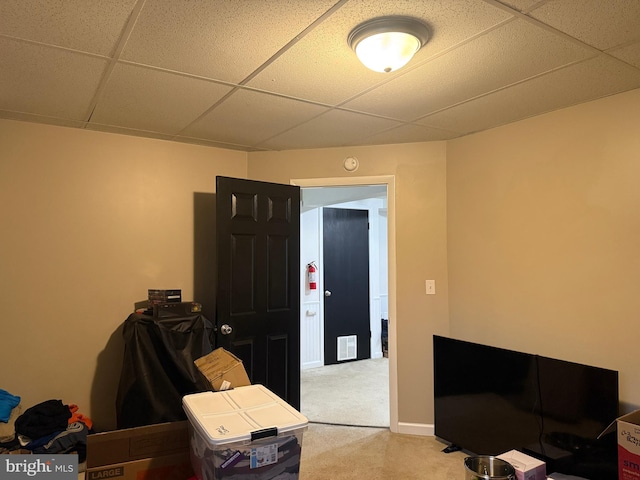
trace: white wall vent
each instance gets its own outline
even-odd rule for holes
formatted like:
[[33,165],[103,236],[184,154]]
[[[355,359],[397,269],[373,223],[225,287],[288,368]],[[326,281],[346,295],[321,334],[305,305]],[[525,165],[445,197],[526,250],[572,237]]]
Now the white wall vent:
[[337,361],[353,360],[357,359],[357,335],[352,335],[350,336],[342,336],[337,338]]

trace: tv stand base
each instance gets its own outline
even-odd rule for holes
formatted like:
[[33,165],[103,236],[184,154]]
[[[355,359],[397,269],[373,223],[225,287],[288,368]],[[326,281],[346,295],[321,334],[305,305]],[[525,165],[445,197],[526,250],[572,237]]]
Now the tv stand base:
[[443,449],[442,452],[447,453],[447,454],[450,453],[460,451],[462,450],[462,448],[456,445],[452,444]]

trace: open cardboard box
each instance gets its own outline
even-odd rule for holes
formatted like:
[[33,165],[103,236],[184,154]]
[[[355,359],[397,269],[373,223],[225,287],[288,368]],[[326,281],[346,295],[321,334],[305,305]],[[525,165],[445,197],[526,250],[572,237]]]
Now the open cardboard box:
[[87,435],[87,455],[85,480],[100,480],[116,478],[120,480],[169,480],[190,478],[193,474],[190,458],[188,421],[180,421],[118,430]]
[[638,480],[640,477],[640,409],[620,417],[610,424],[608,428],[600,434],[598,438],[617,429],[618,461],[618,480]]
[[251,384],[245,369],[241,360],[237,357],[223,348],[218,348],[210,353],[194,361],[196,366],[214,391],[221,391],[243,386],[249,386]]

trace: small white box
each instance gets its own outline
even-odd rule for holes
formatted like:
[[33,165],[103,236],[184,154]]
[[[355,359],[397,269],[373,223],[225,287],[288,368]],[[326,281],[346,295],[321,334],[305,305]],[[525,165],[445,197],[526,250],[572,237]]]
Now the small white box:
[[265,478],[294,480],[298,478],[303,432],[308,426],[307,418],[262,385],[249,385],[226,391],[197,393],[183,396],[183,407],[189,421],[191,464],[198,480],[222,480],[228,478],[241,478],[245,480],[257,480]]
[[497,457],[510,463],[515,469],[517,480],[546,480],[546,463],[535,458],[515,450],[510,451],[497,456]]

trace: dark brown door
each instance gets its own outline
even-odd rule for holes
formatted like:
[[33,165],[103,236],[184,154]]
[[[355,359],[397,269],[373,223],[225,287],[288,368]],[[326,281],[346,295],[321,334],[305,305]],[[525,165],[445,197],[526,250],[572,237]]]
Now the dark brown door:
[[338,363],[344,360],[358,360],[370,358],[371,352],[370,344],[371,334],[370,326],[369,263],[369,227],[367,210],[323,208],[323,239],[324,303],[325,365]]
[[300,187],[217,176],[216,191],[218,286],[216,324],[216,346],[224,347],[242,359],[252,384],[262,384],[296,408],[300,409],[300,370],[299,269],[300,237],[299,229]]

